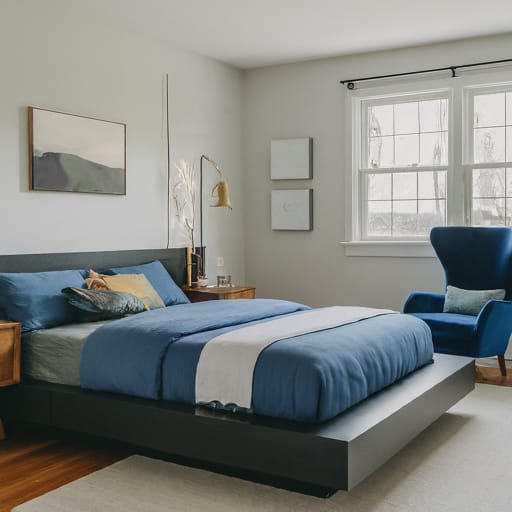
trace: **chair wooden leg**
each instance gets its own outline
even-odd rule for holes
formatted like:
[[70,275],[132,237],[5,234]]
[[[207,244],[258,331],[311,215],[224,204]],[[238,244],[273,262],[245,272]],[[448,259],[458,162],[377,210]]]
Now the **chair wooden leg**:
[[6,439],[6,434],[3,423],[1,417],[0,419],[0,441]]
[[507,370],[505,360],[505,358],[503,354],[497,356],[500,368],[501,374],[502,376],[506,376],[507,374]]

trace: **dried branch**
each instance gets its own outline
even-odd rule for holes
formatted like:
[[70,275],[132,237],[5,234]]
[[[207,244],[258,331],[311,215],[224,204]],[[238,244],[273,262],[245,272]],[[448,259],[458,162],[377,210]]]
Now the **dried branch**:
[[171,195],[174,202],[178,221],[184,228],[190,241],[192,247],[194,247],[195,210],[195,195],[194,166],[191,162],[184,160],[180,160],[179,164],[173,164],[177,172],[177,176],[171,188]]

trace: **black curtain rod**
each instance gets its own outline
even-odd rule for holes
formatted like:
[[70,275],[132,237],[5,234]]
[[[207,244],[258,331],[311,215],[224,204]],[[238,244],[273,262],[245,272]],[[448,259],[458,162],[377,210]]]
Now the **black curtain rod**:
[[443,67],[416,71],[374,76],[345,80],[341,80],[340,83],[347,86],[347,89],[351,90],[355,88],[355,83],[359,82],[383,79],[408,76],[444,71],[451,71],[452,77],[456,77],[456,70],[459,69],[506,63],[512,63],[512,59],[504,59],[500,60],[490,61],[477,63]]

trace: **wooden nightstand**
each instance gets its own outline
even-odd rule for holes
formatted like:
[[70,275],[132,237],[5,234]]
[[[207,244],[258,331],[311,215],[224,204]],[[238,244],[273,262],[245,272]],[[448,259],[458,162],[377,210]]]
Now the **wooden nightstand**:
[[[21,324],[13,322],[4,321],[0,320],[0,387],[10,386],[20,382],[20,363],[21,341]],[[0,416],[0,440],[5,439],[5,430]]]
[[199,302],[212,300],[235,299],[255,299],[255,287],[241,287],[237,286],[223,287],[201,287],[193,288],[185,286],[184,285],[183,290],[191,302]]

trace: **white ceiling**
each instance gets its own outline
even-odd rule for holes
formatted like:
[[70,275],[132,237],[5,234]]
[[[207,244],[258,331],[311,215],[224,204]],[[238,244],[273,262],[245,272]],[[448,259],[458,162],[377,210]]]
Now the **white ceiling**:
[[257,0],[74,0],[83,9],[115,19],[128,26],[191,50],[220,60],[241,68],[248,68],[316,58],[416,45],[512,31],[512,0]]

